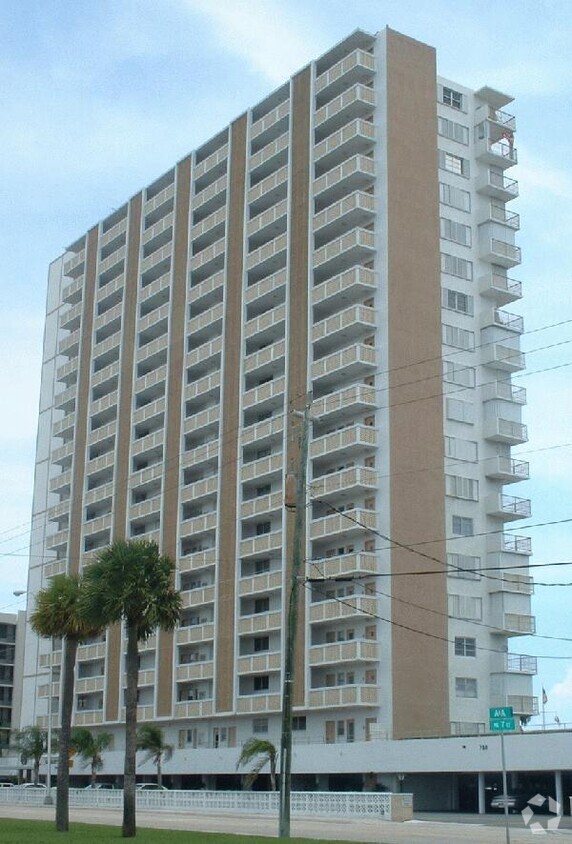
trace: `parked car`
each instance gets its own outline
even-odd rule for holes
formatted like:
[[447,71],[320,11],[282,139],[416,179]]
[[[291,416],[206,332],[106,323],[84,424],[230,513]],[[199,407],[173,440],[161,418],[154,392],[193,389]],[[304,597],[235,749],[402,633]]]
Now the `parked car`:
[[90,783],[89,785],[85,786],[85,789],[109,790],[116,790],[117,788],[116,784],[111,782],[99,782],[94,785]]
[[140,783],[136,785],[137,790],[154,791],[164,791],[168,790],[165,785],[160,785],[156,783]]
[[41,783],[26,782],[19,785],[15,786],[15,788],[20,789],[46,789],[46,784]]
[[0,782],[0,788],[10,788],[14,787],[14,783],[10,782]]

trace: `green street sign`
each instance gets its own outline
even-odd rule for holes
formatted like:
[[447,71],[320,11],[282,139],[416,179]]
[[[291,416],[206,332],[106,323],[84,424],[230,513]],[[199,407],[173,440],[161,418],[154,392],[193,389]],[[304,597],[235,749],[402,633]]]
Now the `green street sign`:
[[494,707],[489,709],[489,716],[491,720],[513,718],[513,707],[505,706],[507,707]]
[[515,730],[515,718],[499,718],[497,719],[490,719],[490,732],[506,732]]

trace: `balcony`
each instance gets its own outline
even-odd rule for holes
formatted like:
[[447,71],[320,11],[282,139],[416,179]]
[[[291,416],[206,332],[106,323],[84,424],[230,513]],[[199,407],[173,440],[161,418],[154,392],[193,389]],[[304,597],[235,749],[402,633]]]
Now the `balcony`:
[[515,385],[508,381],[493,381],[482,385],[482,397],[483,401],[497,400],[498,399],[514,403],[520,405],[526,405],[527,397],[526,389]]
[[362,266],[354,266],[345,272],[328,279],[314,286],[312,292],[312,302],[316,320],[324,318],[338,311],[350,302],[361,303],[363,299],[374,294],[377,287],[377,279],[374,271]]
[[223,344],[221,335],[211,340],[209,340],[188,353],[185,362],[185,366],[188,379],[194,380],[203,377],[211,371],[215,367],[220,365],[220,358]]
[[282,530],[275,530],[273,532],[259,536],[255,536],[240,540],[240,557],[245,557],[252,556],[282,549],[283,535]]
[[183,608],[192,608],[201,607],[205,605],[214,603],[215,597],[215,586],[211,584],[206,586],[181,593],[182,603]]
[[504,667],[504,671],[508,673],[513,673],[529,675],[537,675],[537,657],[511,653],[507,653],[504,658],[505,662]]
[[501,553],[518,554],[526,556],[530,556],[532,553],[531,541],[530,537],[518,535],[510,533],[495,533],[487,535],[487,553]]
[[191,233],[191,237],[193,253],[203,250],[218,240],[224,235],[227,212],[226,206],[223,206],[197,224],[192,227]]
[[375,141],[375,128],[373,123],[362,119],[358,119],[346,125],[327,137],[315,146],[314,155],[316,177],[320,176],[353,155],[368,153]]
[[224,286],[224,273],[220,272],[198,283],[191,286],[189,293],[190,310],[193,317],[199,315],[221,303],[222,303]]
[[377,562],[375,554],[364,552],[356,552],[310,560],[306,562],[306,574],[308,578],[317,577],[322,579],[368,575],[377,573]]
[[75,279],[68,283],[62,286],[62,302],[73,306],[81,301],[82,299],[84,280],[83,275],[80,275],[80,277]]
[[191,261],[191,278],[193,284],[199,283],[210,276],[214,275],[222,270],[225,262],[225,256],[226,238],[222,237],[211,245],[194,255]]
[[282,442],[282,436],[284,429],[284,416],[277,416],[279,417],[264,420],[243,428],[241,442],[243,446],[251,444],[255,442],[262,444],[265,440],[268,445],[272,443],[277,444]]
[[257,281],[264,277],[272,274],[283,268],[286,262],[286,256],[288,245],[288,238],[285,232],[247,255],[246,262],[246,267],[248,274],[249,282]]
[[187,325],[187,335],[192,342],[188,349],[197,347],[207,340],[221,334],[224,311],[224,306],[221,301],[208,310],[195,316],[192,316]]
[[86,251],[84,247],[78,252],[64,262],[63,267],[63,275],[71,278],[78,279],[84,274]]
[[179,627],[176,631],[175,635],[176,643],[180,645],[212,641],[214,637],[214,623],[207,621],[203,623],[185,627]]
[[475,143],[475,154],[478,160],[483,163],[505,169],[518,163],[517,150],[509,141],[501,140],[495,140],[489,136],[484,138],[477,139]]
[[184,434],[190,434],[197,432],[204,432],[210,428],[214,430],[218,429],[218,425],[220,420],[220,407],[218,404],[186,418],[184,422]]
[[379,706],[378,693],[378,687],[371,685],[355,685],[353,686],[345,686],[312,690],[309,693],[309,704],[311,708],[347,707],[348,706]]
[[282,472],[284,465],[282,451],[270,456],[261,458],[248,463],[243,464],[241,471],[241,480],[243,483],[251,480],[267,478]]
[[247,232],[249,240],[249,244],[251,248],[258,248],[269,240],[275,238],[286,229],[286,220],[288,203],[287,199],[283,199],[275,205],[254,217],[248,222]]
[[352,618],[359,617],[363,618],[364,614],[371,617],[375,616],[377,612],[377,598],[361,595],[351,595],[338,600],[324,600],[310,604],[308,616],[310,623],[322,623],[328,621],[337,621]]
[[512,695],[502,695],[492,696],[490,702],[492,707],[512,707],[514,714],[518,716],[521,715],[525,716],[538,715],[539,711],[538,704],[538,698],[534,696]]
[[280,167],[284,166],[288,160],[289,132],[284,132],[283,134],[271,141],[252,156],[250,160],[250,170],[251,184],[255,184]]
[[282,571],[275,571],[243,578],[239,581],[239,595],[242,597],[250,596],[262,592],[274,591],[280,589],[282,584]]
[[524,331],[524,324],[523,317],[506,311],[495,308],[494,309],[485,311],[481,318],[481,328],[494,327],[499,327],[516,334],[522,334]]
[[337,513],[312,519],[309,538],[316,540],[333,537],[340,535],[355,536],[365,532],[377,529],[377,520],[375,511],[354,508],[343,513]]
[[[144,248],[144,255],[148,255],[160,246],[172,239],[172,231],[174,216],[174,212],[170,212],[163,218],[147,228],[144,232],[142,238],[142,244]],[[158,239],[155,245],[151,242]]]
[[[141,261],[140,269],[141,275],[149,274],[148,282],[153,281],[165,272],[166,272],[170,265],[170,261],[173,249],[173,242],[171,241],[157,249]],[[149,272],[155,268],[159,268],[156,275]]]
[[518,613],[503,613],[500,621],[491,625],[507,635],[533,635],[536,631],[536,620],[534,616]]
[[376,326],[377,313],[373,308],[363,305],[355,305],[338,312],[319,322],[315,323],[312,329],[312,339],[315,354],[323,354],[333,347],[342,343],[346,345],[352,342],[357,342],[372,331]]
[[520,215],[508,209],[502,204],[491,202],[489,210],[489,219],[492,221],[501,223],[517,232],[520,228]]
[[483,238],[480,243],[480,252],[479,257],[483,260],[488,261],[498,266],[502,266],[507,268],[511,268],[521,263],[521,249],[513,244],[494,238]]
[[61,329],[73,331],[79,328],[80,326],[83,307],[83,302],[80,302],[70,307],[61,313],[59,323]]
[[333,424],[338,420],[351,418],[359,413],[369,410],[375,410],[377,405],[377,395],[374,387],[363,384],[357,384],[328,394],[312,402],[311,415],[323,421],[327,419]]
[[127,216],[124,216],[122,219],[102,234],[99,241],[99,244],[102,249],[109,244],[111,244],[115,239],[119,238],[127,232]]
[[344,492],[353,491],[359,492],[377,490],[377,472],[373,469],[366,467],[358,466],[321,476],[312,480],[310,484],[311,497],[321,499]]
[[216,553],[214,548],[196,552],[181,556],[178,562],[178,568],[180,573],[191,571],[198,571],[215,565],[216,561]]
[[495,272],[492,272],[479,278],[479,292],[484,296],[495,299],[498,305],[504,305],[522,298],[522,283]]
[[224,144],[207,156],[195,164],[193,174],[196,183],[202,184],[202,180],[206,177],[210,181],[219,176],[221,171],[226,169],[226,162],[228,157],[229,147],[228,142]]
[[377,429],[372,426],[361,425],[357,424],[323,436],[312,441],[310,445],[310,458],[330,457],[339,452],[346,452],[351,449],[360,449],[377,447],[378,435]]
[[214,709],[214,701],[211,699],[200,700],[184,702],[179,702],[175,704],[175,718],[189,719],[190,718],[203,718],[212,716]]
[[270,402],[276,403],[277,399],[282,399],[285,391],[286,381],[284,376],[280,376],[276,378],[244,392],[243,397],[243,409],[246,410],[255,406]]
[[248,203],[250,207],[251,218],[256,216],[273,206],[286,197],[287,193],[288,171],[288,167],[284,166],[268,176],[256,185],[248,190]]
[[525,358],[525,354],[514,348],[498,343],[486,344],[483,353],[483,364],[492,368],[498,369],[510,373],[523,370],[526,366]]
[[508,131],[512,132],[516,131],[516,120],[514,116],[491,105],[487,105],[487,111],[486,118],[491,122],[496,124],[500,131]]
[[211,680],[214,676],[214,664],[212,659],[198,661],[193,664],[189,664],[179,665],[176,669],[176,682],[185,682],[201,680]]
[[211,462],[216,463],[218,459],[219,445],[218,437],[211,441],[203,444],[189,451],[184,452],[182,459],[183,468],[198,468],[201,464]]
[[242,502],[241,507],[241,519],[254,518],[261,515],[265,515],[282,510],[284,499],[281,491],[268,495],[264,495]]
[[275,612],[260,613],[238,618],[238,635],[246,635],[275,630],[281,630],[282,626],[282,615],[281,611],[273,611]]
[[370,81],[375,71],[375,56],[361,49],[356,49],[337,63],[317,77],[315,86],[317,106],[321,106],[327,101],[338,95],[344,90],[353,85]]
[[[166,214],[167,212],[172,209],[172,201],[174,197],[175,189],[174,181],[154,196],[146,201],[144,207],[144,213],[146,217],[151,214],[166,206],[164,210]],[[153,216],[154,221],[159,218],[159,215],[155,214]]]
[[504,177],[504,174],[493,169],[489,169],[477,175],[476,189],[480,193],[486,195],[503,202],[509,201],[517,197],[519,193],[518,181]]
[[362,344],[358,344],[330,354],[312,363],[312,379],[314,383],[319,382],[321,389],[325,386],[333,387],[341,382],[354,381],[376,370],[376,347]]
[[63,356],[72,357],[76,357],[79,352],[80,331],[79,328],[74,331],[60,340],[58,346],[58,353]]
[[284,368],[284,365],[277,367],[278,362],[283,362],[286,351],[286,345],[285,340],[280,340],[258,351],[246,356],[244,360],[244,371],[245,375],[252,375],[252,373],[259,373],[261,369],[270,372],[274,371],[277,375],[279,370]]
[[287,274],[284,269],[279,272],[265,278],[249,286],[245,292],[245,302],[249,307],[256,303],[256,307],[262,309],[263,311],[275,306],[284,301],[285,295],[284,289],[286,284]]
[[258,341],[270,343],[274,342],[284,337],[285,330],[286,308],[283,303],[273,308],[254,318],[247,321],[244,327],[244,335],[247,341],[256,337]]
[[498,456],[484,460],[485,472],[486,477],[498,480],[505,484],[517,482],[529,479],[529,462],[502,456]]
[[242,696],[237,699],[237,711],[242,714],[255,714],[260,713],[265,715],[269,712],[278,712],[281,708],[281,696],[278,694],[255,694],[248,696]]
[[343,663],[353,663],[377,661],[379,657],[379,643],[369,640],[353,640],[332,644],[316,645],[309,647],[309,666],[332,665]]
[[362,84],[356,84],[349,88],[316,111],[315,116],[315,137],[317,142],[322,140],[345,124],[357,118],[366,118],[374,111],[376,99],[374,90]]
[[351,192],[363,190],[371,186],[375,176],[375,160],[367,155],[355,155],[314,180],[314,197],[316,201],[316,212],[319,212],[331,205]]
[[253,142],[253,146],[258,150],[263,148],[272,140],[282,134],[287,129],[290,110],[290,100],[286,99],[259,119],[252,123],[250,136]]
[[237,671],[239,675],[258,673],[267,673],[273,671],[279,671],[281,667],[281,652],[274,653],[263,653],[241,656],[237,660]]
[[313,227],[316,247],[318,248],[334,238],[342,236],[349,228],[364,227],[371,222],[375,214],[375,197],[371,194],[360,191],[355,191],[322,210],[314,216]]
[[203,220],[224,205],[226,201],[227,181],[227,175],[225,174],[205,188],[196,193],[192,201],[193,217],[193,224],[195,225]]
[[500,493],[496,493],[486,498],[485,505],[487,514],[505,521],[510,521],[527,518],[531,517],[531,504],[530,500]]
[[517,594],[530,595],[534,594],[534,582],[531,576],[513,573],[511,570],[507,572],[500,572],[495,578],[490,580],[490,592],[505,592]]

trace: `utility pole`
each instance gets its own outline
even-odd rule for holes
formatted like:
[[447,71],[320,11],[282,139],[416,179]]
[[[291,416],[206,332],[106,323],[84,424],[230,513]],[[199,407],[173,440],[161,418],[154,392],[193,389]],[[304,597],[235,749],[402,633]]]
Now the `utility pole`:
[[296,478],[291,472],[286,476],[285,493],[285,508],[295,511],[290,594],[287,608],[285,653],[282,702],[282,726],[280,756],[280,793],[279,816],[279,838],[290,838],[290,816],[292,737],[292,717],[295,650],[297,630],[299,581],[304,555],[304,536],[307,462],[310,418],[308,404],[303,412],[293,411],[294,415],[302,417],[298,470]]

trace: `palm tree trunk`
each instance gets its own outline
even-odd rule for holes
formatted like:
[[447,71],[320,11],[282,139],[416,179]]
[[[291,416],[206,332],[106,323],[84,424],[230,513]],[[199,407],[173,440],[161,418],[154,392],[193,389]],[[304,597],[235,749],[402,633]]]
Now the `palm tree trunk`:
[[75,638],[65,637],[63,644],[62,690],[58,756],[56,798],[56,831],[69,831],[69,755],[71,732],[71,723],[73,707],[76,656],[78,643]]
[[136,776],[137,720],[138,657],[138,650],[137,627],[128,625],[127,630],[126,677],[126,719],[124,777],[123,810],[123,824],[122,833],[123,837],[136,837],[136,796],[135,792]]
[[95,788],[97,775],[97,770],[96,766],[95,757],[92,761],[91,766],[91,774],[90,781],[92,788]]
[[161,755],[160,753],[157,759],[157,782],[160,787],[162,784],[162,770]]

